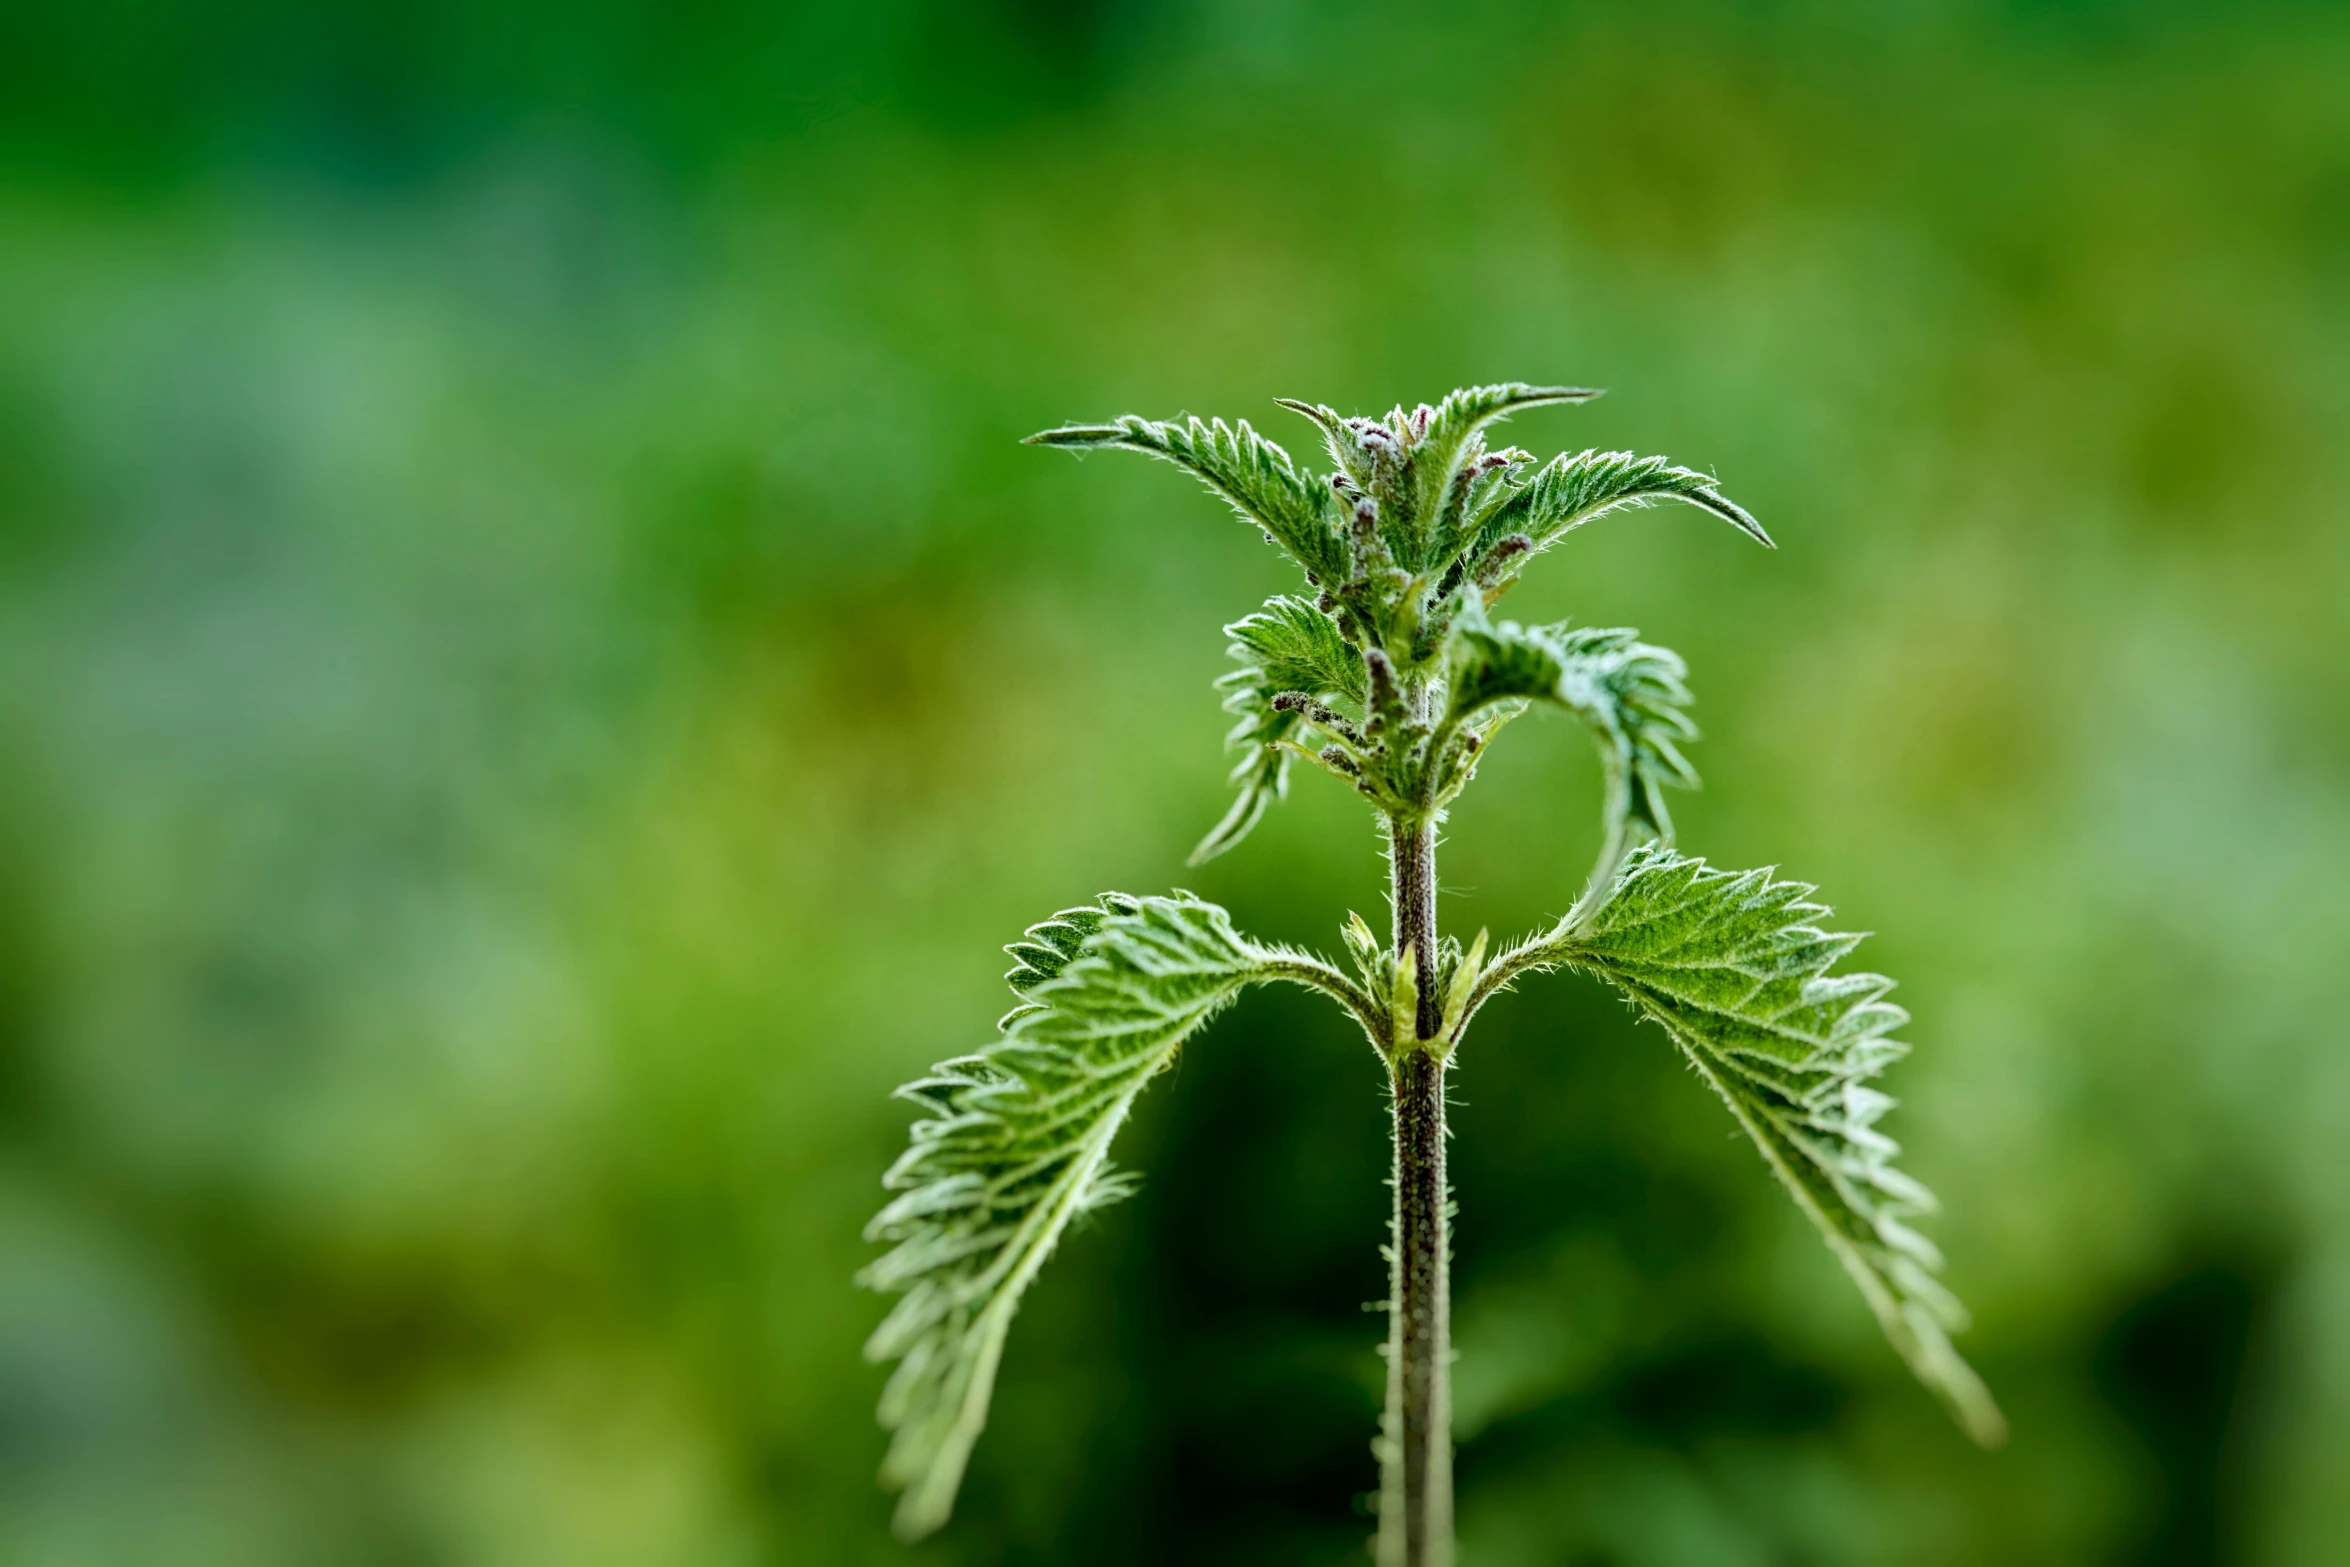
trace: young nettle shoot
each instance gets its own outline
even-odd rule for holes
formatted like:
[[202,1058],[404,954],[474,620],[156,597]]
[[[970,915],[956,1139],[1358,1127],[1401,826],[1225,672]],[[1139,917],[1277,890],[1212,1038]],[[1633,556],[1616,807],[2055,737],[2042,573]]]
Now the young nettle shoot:
[[[1893,1101],[1869,1085],[1904,1049],[1886,977],[1833,971],[1860,939],[1828,932],[1807,884],[1724,870],[1674,851],[1664,789],[1697,782],[1680,746],[1694,735],[1682,660],[1627,630],[1515,623],[1491,612],[1535,557],[1599,515],[1670,498],[1692,504],[1769,548],[1766,531],[1706,475],[1659,458],[1588,450],[1538,464],[1525,450],[1487,445],[1486,429],[1513,411],[1592,399],[1594,391],[1513,383],[1471,389],[1375,420],[1285,400],[1320,432],[1332,469],[1316,475],[1244,423],[1121,419],[1040,432],[1031,444],[1138,451],[1186,468],[1292,559],[1305,584],[1227,628],[1237,668],[1223,679],[1238,799],[1191,856],[1196,864],[1241,842],[1301,763],[1330,772],[1377,811],[1389,844],[1392,920],[1384,939],[1356,915],[1342,928],[1348,964],[1242,936],[1223,909],[1188,895],[1108,895],[1040,922],[1010,947],[1015,1004],[984,1049],[944,1062],[900,1092],[923,1109],[868,1237],[891,1246],[862,1279],[901,1298],[866,1346],[871,1360],[898,1362],[880,1403],[900,1534],[919,1538],[948,1519],[1021,1296],[1074,1218],[1131,1192],[1109,1149],[1138,1095],[1194,1034],[1252,983],[1284,980],[1327,994],[1359,1024],[1385,1064],[1393,1109],[1393,1200],[1377,1558],[1386,1567],[1435,1567],[1452,1562],[1445,1074],[1481,1005],[1524,974],[1569,967],[1615,985],[1720,1097],[1859,1287],[1893,1345],[1978,1442],[2002,1440],[1999,1410],[1948,1340],[1965,1314],[1935,1278],[1937,1251],[1906,1222],[1934,1205],[1875,1124]],[[1570,910],[1554,927],[1492,952],[1482,931],[1466,946],[1437,930],[1435,848],[1446,810],[1503,726],[1538,705],[1563,710],[1593,736],[1606,780],[1599,855]]]

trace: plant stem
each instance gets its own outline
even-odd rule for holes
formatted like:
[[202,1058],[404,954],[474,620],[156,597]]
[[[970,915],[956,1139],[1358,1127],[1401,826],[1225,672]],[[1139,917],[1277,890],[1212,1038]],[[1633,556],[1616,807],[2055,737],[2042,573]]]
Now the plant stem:
[[[1392,1079],[1394,1165],[1387,1406],[1383,1425],[1381,1506],[1377,1556],[1380,1567],[1450,1567],[1453,1562],[1449,1366],[1449,1237],[1445,1148],[1444,1061],[1436,1051],[1397,1040]],[[1435,824],[1428,816],[1390,820],[1394,949],[1414,951],[1418,972],[1417,1038],[1429,1042],[1439,1031],[1441,1012],[1435,969]]]

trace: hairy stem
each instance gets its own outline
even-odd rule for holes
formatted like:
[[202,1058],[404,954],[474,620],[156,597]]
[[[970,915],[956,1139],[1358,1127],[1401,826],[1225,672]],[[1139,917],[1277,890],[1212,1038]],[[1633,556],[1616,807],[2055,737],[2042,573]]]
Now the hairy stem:
[[[1396,1040],[1392,1076],[1394,1153],[1387,1403],[1383,1428],[1381,1509],[1377,1557],[1380,1567],[1452,1567],[1448,1201],[1445,1152],[1445,1064],[1438,1052]],[[1419,973],[1417,1039],[1434,1040],[1442,1014],[1435,969],[1435,824],[1425,816],[1390,822],[1395,951],[1413,950]]]

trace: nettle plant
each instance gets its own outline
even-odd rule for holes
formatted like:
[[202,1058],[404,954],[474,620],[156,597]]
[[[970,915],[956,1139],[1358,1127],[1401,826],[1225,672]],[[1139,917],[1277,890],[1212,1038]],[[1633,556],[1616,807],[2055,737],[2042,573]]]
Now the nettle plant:
[[[1522,975],[1567,967],[1612,983],[1720,1097],[1851,1276],[1897,1350],[1979,1442],[2002,1439],[1998,1408],[1948,1340],[1964,1311],[1934,1277],[1938,1254],[1906,1221],[1934,1206],[1876,1124],[1893,1102],[1870,1084],[1904,1049],[1884,976],[1831,972],[1861,938],[1826,931],[1809,886],[1762,871],[1726,872],[1675,852],[1663,790],[1697,783],[1680,745],[1694,736],[1682,660],[1629,630],[1520,625],[1489,613],[1535,557],[1598,515],[1671,498],[1695,505],[1770,547],[1764,528],[1704,474],[1655,457],[1586,451],[1537,465],[1526,451],[1487,445],[1484,430],[1511,412],[1598,395],[1515,383],[1475,388],[1376,420],[1283,401],[1320,428],[1333,468],[1317,477],[1245,423],[1122,419],[1040,432],[1031,444],[1140,451],[1192,472],[1303,571],[1307,595],[1278,597],[1227,629],[1237,670],[1223,678],[1239,798],[1191,857],[1196,864],[1239,843],[1303,762],[1336,776],[1378,812],[1388,841],[1393,919],[1384,940],[1357,914],[1343,928],[1349,965],[1242,936],[1223,909],[1189,895],[1106,895],[1037,924],[1009,948],[1015,1005],[982,1051],[948,1061],[900,1092],[925,1111],[884,1184],[898,1194],[872,1222],[868,1238],[891,1245],[862,1278],[902,1297],[866,1345],[869,1359],[898,1362],[880,1404],[901,1535],[922,1537],[948,1519],[1021,1297],[1072,1221],[1133,1191],[1108,1154],[1140,1091],[1204,1025],[1252,983],[1287,980],[1330,996],[1363,1028],[1386,1070],[1393,1109],[1393,1197],[1377,1555],[1382,1564],[1445,1564],[1452,1556],[1445,1076],[1479,1007]],[[1502,727],[1538,705],[1579,719],[1596,741],[1605,778],[1600,851],[1577,900],[1554,926],[1494,953],[1482,931],[1466,946],[1437,930],[1435,849],[1445,813]]]

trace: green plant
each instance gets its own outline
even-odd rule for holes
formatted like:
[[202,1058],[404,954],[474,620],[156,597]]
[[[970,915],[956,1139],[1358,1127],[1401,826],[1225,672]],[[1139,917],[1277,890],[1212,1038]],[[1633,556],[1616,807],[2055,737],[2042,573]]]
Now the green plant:
[[[899,1362],[881,1401],[900,1533],[916,1538],[943,1524],[982,1425],[1006,1332],[1022,1294],[1073,1218],[1132,1190],[1107,1154],[1138,1093],[1192,1035],[1251,983],[1284,980],[1328,994],[1360,1023],[1390,1074],[1394,1144],[1387,1404],[1382,1426],[1378,1560],[1420,1567],[1452,1560],[1445,1072],[1480,1005],[1523,974],[1565,966],[1614,983],[1718,1094],[1859,1286],[1893,1344],[1978,1441],[2001,1440],[2001,1415],[1947,1338],[1964,1313],[1933,1277],[1938,1255],[1905,1221],[1933,1205],[1874,1124],[1892,1102],[1868,1084],[1905,1050],[1883,976],[1830,973],[1860,939],[1826,932],[1807,885],[1715,869],[1675,852],[1663,789],[1693,786],[1683,662],[1630,631],[1496,622],[1488,612],[1534,557],[1598,515],[1671,497],[1707,510],[1768,547],[1765,530],[1703,474],[1656,458],[1586,451],[1537,466],[1526,451],[1486,447],[1485,427],[1521,408],[1589,400],[1593,391],[1512,384],[1470,389],[1375,421],[1285,401],[1321,429],[1334,471],[1315,477],[1244,423],[1123,419],[1042,432],[1032,444],[1144,451],[1199,477],[1299,566],[1314,597],[1279,597],[1227,629],[1237,669],[1223,679],[1239,798],[1193,854],[1194,863],[1230,849],[1253,827],[1301,759],[1359,791],[1385,821],[1393,919],[1384,941],[1357,915],[1343,929],[1352,968],[1238,935],[1224,910],[1190,896],[1119,896],[1056,914],[1009,947],[1016,1004],[986,1050],[946,1062],[900,1092],[926,1111],[885,1183],[898,1194],[868,1233],[893,1245],[862,1277],[902,1297],[867,1345],[869,1358]],[[1435,852],[1439,824],[1500,728],[1538,704],[1580,719],[1597,742],[1606,782],[1601,851],[1576,904],[1553,928],[1491,954],[1483,931],[1466,946],[1437,932]]]

